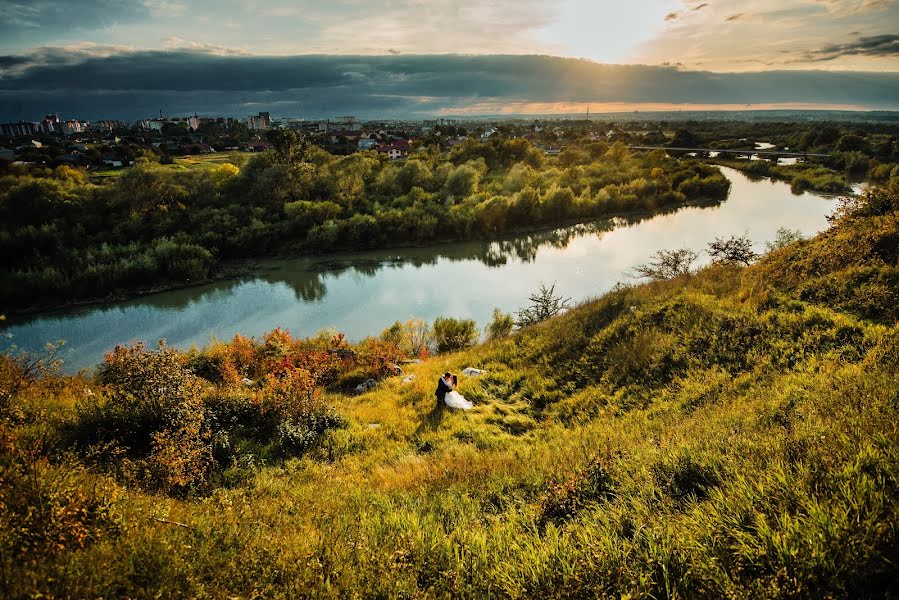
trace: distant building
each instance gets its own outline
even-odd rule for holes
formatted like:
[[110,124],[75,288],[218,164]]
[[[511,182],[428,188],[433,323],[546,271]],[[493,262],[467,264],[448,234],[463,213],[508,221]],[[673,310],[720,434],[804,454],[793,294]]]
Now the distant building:
[[362,138],[357,141],[357,149],[361,151],[370,150],[374,148],[377,144],[376,140],[369,138]]
[[65,135],[73,135],[78,134],[84,132],[85,128],[83,123],[77,120],[68,120],[62,123],[62,133]]
[[0,135],[7,137],[20,137],[36,135],[44,132],[42,125],[40,123],[19,121],[21,122],[7,123],[0,124]]
[[0,147],[0,159],[8,161],[13,161],[16,155],[14,151],[4,147]]
[[252,115],[248,117],[248,128],[251,130],[265,130],[271,128],[272,122],[269,112],[261,112],[256,115]]
[[61,133],[60,120],[59,116],[55,114],[49,114],[45,115],[41,122],[43,128],[46,133]]

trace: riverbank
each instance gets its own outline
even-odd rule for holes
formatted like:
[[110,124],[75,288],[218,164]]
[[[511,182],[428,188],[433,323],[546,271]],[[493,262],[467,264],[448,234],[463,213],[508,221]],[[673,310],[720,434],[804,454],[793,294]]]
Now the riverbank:
[[752,176],[769,178],[790,183],[791,189],[796,193],[809,191],[832,194],[844,194],[852,191],[850,183],[846,176],[820,164],[812,163],[799,163],[787,165],[774,164],[766,160],[757,160],[753,161],[711,158],[707,161],[716,165],[729,167]]

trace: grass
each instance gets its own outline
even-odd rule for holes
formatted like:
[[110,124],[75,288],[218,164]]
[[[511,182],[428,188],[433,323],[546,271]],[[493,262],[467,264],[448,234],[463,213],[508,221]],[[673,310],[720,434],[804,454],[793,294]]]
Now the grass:
[[[165,169],[175,172],[180,172],[201,169],[210,170],[225,163],[229,163],[239,166],[245,162],[252,153],[241,151],[224,151],[207,154],[191,155],[174,158],[174,164],[162,165]],[[105,181],[113,181],[126,172],[127,168],[106,168],[95,170],[90,172],[91,181],[95,183],[101,183]]]
[[[314,448],[297,457],[274,461],[249,445],[239,453],[244,475],[198,495],[164,495],[129,483],[115,468],[91,466],[90,451],[73,451],[64,441],[87,398],[116,392],[86,378],[40,377],[16,392],[4,414],[0,479],[0,594],[10,597],[342,597],[887,598],[899,594],[899,427],[899,332],[895,312],[899,200],[885,192],[845,208],[830,231],[777,251],[750,268],[719,265],[676,279],[620,289],[510,337],[407,366],[417,377],[410,385],[392,376],[368,393],[347,396],[339,385],[326,389],[320,400],[336,409],[346,424],[328,431]],[[467,365],[486,369],[486,375],[461,381],[461,391],[477,405],[467,413],[436,407],[433,382],[446,369],[458,372]],[[869,270],[883,292],[871,299],[849,286],[859,268]],[[826,297],[805,290],[831,281]]]

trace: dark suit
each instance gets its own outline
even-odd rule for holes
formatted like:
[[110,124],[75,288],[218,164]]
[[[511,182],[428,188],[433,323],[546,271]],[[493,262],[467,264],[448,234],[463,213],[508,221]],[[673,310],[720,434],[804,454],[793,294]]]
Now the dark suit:
[[435,396],[437,397],[437,401],[438,405],[444,400],[444,395],[453,389],[447,383],[442,376],[438,381],[438,385],[435,391]]

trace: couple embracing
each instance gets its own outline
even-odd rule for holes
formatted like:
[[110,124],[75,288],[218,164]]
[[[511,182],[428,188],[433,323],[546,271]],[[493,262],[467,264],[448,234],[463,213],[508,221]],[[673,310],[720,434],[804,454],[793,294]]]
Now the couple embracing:
[[458,384],[458,377],[447,371],[438,381],[437,388],[435,392],[437,399],[438,406],[442,403],[451,408],[456,409],[467,410],[472,408],[473,404],[464,398],[460,393],[455,390]]

